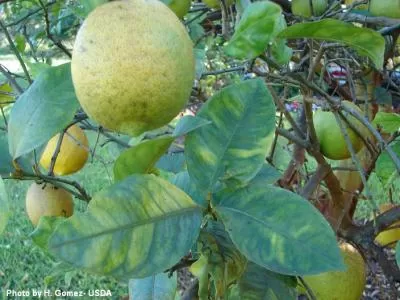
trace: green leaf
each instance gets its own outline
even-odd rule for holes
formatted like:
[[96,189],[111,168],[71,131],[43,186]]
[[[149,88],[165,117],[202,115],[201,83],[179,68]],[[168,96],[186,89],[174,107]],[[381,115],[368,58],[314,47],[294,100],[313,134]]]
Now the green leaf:
[[206,51],[204,49],[194,48],[195,62],[195,69],[196,79],[200,79],[205,70]]
[[225,48],[225,53],[239,59],[252,59],[264,52],[267,47],[268,43],[272,42],[280,31],[285,28],[286,24],[283,19],[281,7],[273,2],[268,1],[256,2],[247,6],[232,38]]
[[295,24],[282,31],[279,35],[280,37],[289,39],[306,38],[317,39],[321,40],[339,42],[351,47],[357,51],[361,55],[369,57],[372,61],[377,69],[381,70],[383,66],[384,55],[385,51],[385,40],[379,33],[371,29],[363,27],[357,27],[351,24],[341,21],[333,19],[323,19],[323,20],[312,22]]
[[187,171],[183,171],[175,175],[171,181],[169,181],[181,189],[192,198],[192,200],[196,202],[199,205],[206,209],[207,205],[206,196],[206,192],[198,189],[191,179]]
[[65,64],[60,66],[50,68],[42,72],[34,82],[20,97],[13,106],[10,117],[9,124],[9,150],[11,155],[15,159],[32,151],[46,142],[57,133],[67,126],[73,119],[75,113],[79,106],[74,90],[71,77],[70,64]]
[[[397,175],[397,171],[395,166],[392,160],[386,150],[385,151],[381,153],[376,162],[375,167],[375,171],[384,186],[389,182],[393,175]],[[392,149],[397,155],[398,156],[400,156],[400,141],[392,143],[390,145]]]
[[252,183],[259,182],[265,184],[272,184],[276,182],[281,176],[277,169],[276,169],[266,162],[265,161],[261,169],[257,174],[252,181]]
[[8,196],[5,187],[4,183],[2,178],[0,176],[0,234],[2,234],[8,222],[8,221],[10,214],[10,209]]
[[396,251],[395,249],[396,257],[396,261],[398,266],[400,267],[400,241],[398,241],[396,245]]
[[26,41],[24,35],[21,34],[17,34],[15,37],[15,45],[17,49],[20,53],[24,53],[25,51],[26,45]]
[[247,300],[278,300],[283,299],[288,300],[293,299],[297,299],[297,293],[295,288],[297,284],[297,280],[296,278],[275,273],[265,269],[255,263],[249,262],[243,276],[238,280],[239,294],[240,299]]
[[41,217],[37,226],[34,231],[30,234],[30,236],[35,244],[43,250],[47,251],[48,247],[48,242],[50,237],[53,233],[57,225],[58,225],[66,220],[64,217],[56,217],[45,216]]
[[376,115],[374,121],[373,119],[373,124],[375,124],[381,126],[386,133],[392,133],[397,132],[400,128],[400,117],[399,115],[394,113],[378,112]]
[[290,275],[302,275],[315,274],[332,270],[341,270],[343,266],[342,259],[333,230],[317,209],[306,200],[298,195],[277,187],[266,185],[262,183],[255,183],[238,190],[223,190],[214,195],[212,200],[216,205],[215,210],[221,218],[236,247],[250,260],[265,268],[278,273]]
[[81,14],[82,17],[86,17],[90,12],[96,8],[96,7],[108,2],[108,0],[79,0],[79,4],[80,3],[82,7]]
[[156,164],[156,167],[163,170],[174,173],[178,173],[182,171],[185,167],[185,157],[183,152],[179,152],[177,153],[169,153],[164,155],[160,158]]
[[177,282],[176,271],[170,278],[167,273],[161,273],[144,278],[140,279],[131,279],[129,282],[129,289],[130,299],[151,300],[174,300],[177,292]]
[[211,124],[211,121],[195,116],[191,116],[187,115],[187,116],[182,117],[179,121],[175,129],[174,130],[173,135],[174,137],[178,137],[189,133],[201,127],[206,125]]
[[188,134],[186,138],[185,153],[189,174],[199,188],[210,191],[215,183],[222,177],[226,180],[233,179],[248,183],[261,169],[267,152],[268,136],[275,126],[275,107],[270,93],[261,79],[243,81],[239,84],[232,85],[224,89],[210,99],[206,103],[196,115],[200,117],[212,121],[210,125],[202,127]]
[[159,159],[167,150],[175,138],[168,136],[144,141],[126,150],[119,156],[114,165],[114,179],[118,181],[122,180],[130,175],[135,174],[145,174],[153,172],[156,163]]
[[14,168],[12,162],[12,158],[9,153],[8,148],[9,150],[8,140],[6,135],[1,135],[0,138],[0,174],[8,174],[14,171]]
[[51,68],[51,66],[45,63],[41,63],[35,62],[37,63],[26,62],[27,65],[29,69],[29,73],[31,74],[33,79],[36,79],[41,72],[43,71]]
[[170,183],[153,175],[133,175],[94,195],[89,205],[86,213],[76,213],[57,227],[49,242],[49,247],[52,253],[57,257],[78,267],[84,268],[94,272],[123,279],[130,278],[142,278],[162,272],[174,265],[189,251],[199,234],[202,215],[202,210],[183,192]]

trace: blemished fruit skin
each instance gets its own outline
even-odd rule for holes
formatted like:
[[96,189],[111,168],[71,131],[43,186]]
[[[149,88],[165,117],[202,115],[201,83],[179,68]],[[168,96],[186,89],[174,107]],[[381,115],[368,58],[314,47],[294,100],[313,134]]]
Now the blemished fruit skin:
[[366,269],[364,261],[361,255],[354,247],[346,243],[340,245],[341,252],[347,269],[346,271],[341,271],[327,272],[310,276],[304,276],[303,279],[311,290],[312,290],[317,300],[358,300],[361,298],[366,282]]
[[184,26],[176,15],[164,4],[157,0],[128,0],[109,2],[98,7],[90,13],[77,33],[71,65],[72,77],[77,97],[82,107],[89,117],[104,127],[122,133],[135,136],[149,130],[155,129],[167,124],[184,108],[190,96],[195,74],[195,63],[193,51],[193,44]]
[[[390,229],[390,227],[389,228],[379,233],[377,237],[375,239],[376,242],[382,246],[387,246],[391,248],[395,248],[396,247],[396,243],[400,238],[400,227]],[[393,204],[385,204],[380,206],[380,212],[382,213],[396,206]],[[400,226],[400,222],[397,222],[390,226]]]
[[[85,164],[88,158],[89,152],[89,145],[88,140],[83,130],[77,125],[72,125],[67,131],[63,138],[53,171],[55,175],[66,175],[74,173],[80,170]],[[47,170],[51,167],[51,160],[56,149],[60,135],[60,133],[50,139],[45,148],[42,154],[40,161],[41,166]]]
[[[293,14],[298,15],[304,17],[311,17],[312,15],[317,16],[319,16],[323,14],[326,10],[328,6],[328,0],[312,0],[312,10],[309,0],[292,0],[292,10]],[[314,14],[311,14],[313,10]]]
[[370,13],[375,16],[380,16],[392,18],[400,18],[400,0],[370,0],[369,9]]
[[35,227],[38,223],[41,216],[57,216],[70,217],[73,213],[74,208],[73,205],[73,198],[71,194],[67,191],[61,188],[56,188],[52,185],[47,183],[45,184],[40,184],[34,183],[27,189],[26,200],[26,211],[30,220]]
[[[207,7],[217,9],[221,7],[220,2],[220,0],[204,0],[202,1]],[[234,1],[235,0],[226,0],[226,2],[224,2],[228,5],[232,5]]]
[[[348,149],[345,139],[341,131],[339,124],[337,124],[336,119],[333,112],[319,110],[314,113],[313,120],[317,136],[320,143],[320,150],[323,155],[333,160],[341,160],[350,158],[351,154]],[[362,139],[357,134],[343,119],[341,124],[346,127],[346,131],[350,140],[354,150],[356,153],[360,151],[364,145]],[[366,137],[369,133],[368,129],[363,125],[353,116],[346,116],[349,122],[360,132],[362,136]],[[359,107],[350,101],[343,101],[342,104],[356,110],[361,114],[364,114]]]
[[179,17],[177,18],[183,19],[183,18],[188,12],[191,6],[191,0],[160,0],[164,3]]

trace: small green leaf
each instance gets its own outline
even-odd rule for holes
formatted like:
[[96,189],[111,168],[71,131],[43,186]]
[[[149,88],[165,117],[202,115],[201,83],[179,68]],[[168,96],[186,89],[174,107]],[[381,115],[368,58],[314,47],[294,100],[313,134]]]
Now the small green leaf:
[[51,253],[60,259],[76,266],[93,272],[111,276],[122,279],[147,277],[164,271],[178,262],[183,256],[187,254],[196,240],[199,234],[202,215],[202,210],[192,201],[190,197],[170,183],[153,175],[133,175],[96,194],[90,202],[86,213],[76,213],[58,226],[48,242]]
[[282,11],[280,6],[270,1],[264,1],[262,2],[256,2],[247,6],[232,38],[225,48],[225,52],[229,55],[241,59],[252,59],[264,52],[267,47],[268,43],[272,42],[280,31],[286,27],[281,27],[282,24],[286,25],[282,15]]
[[289,275],[307,275],[316,274],[327,271],[343,269],[343,262],[334,232],[325,219],[313,205],[298,195],[277,187],[259,183],[255,183],[238,190],[223,190],[214,195],[212,200],[216,205],[215,210],[221,218],[236,247],[250,260],[265,268],[278,273]]
[[156,163],[159,159],[167,150],[175,138],[168,136],[144,141],[126,150],[119,156],[114,165],[114,179],[117,181],[123,180],[125,178],[133,174],[144,174],[151,173],[154,169]]
[[211,124],[211,121],[195,116],[191,116],[187,115],[187,116],[182,117],[179,121],[173,133],[173,137],[178,137],[184,135],[201,127],[206,125]]
[[[375,167],[375,171],[384,186],[389,182],[393,175],[397,175],[397,170],[393,163],[393,162],[386,150],[385,151],[381,153],[376,162]],[[400,156],[400,142],[398,141],[396,142],[390,144],[392,150],[398,155],[396,156]]]
[[42,217],[41,217],[37,226],[34,231],[30,234],[30,236],[35,244],[44,250],[48,250],[48,242],[50,237],[53,233],[57,225],[58,225],[66,220],[64,217],[56,217],[44,216]]
[[151,300],[174,300],[177,293],[177,280],[176,273],[175,271],[170,278],[167,273],[161,273],[144,278],[140,279],[131,279],[129,282],[129,289],[130,299]]
[[340,42],[355,49],[361,55],[369,57],[372,61],[377,69],[381,70],[383,68],[383,64],[385,49],[385,40],[379,33],[371,29],[364,27],[357,27],[351,24],[341,21],[333,19],[324,19],[319,21],[294,24],[282,31],[279,35],[280,37],[289,39],[306,38],[316,39],[328,41]]
[[378,112],[376,115],[374,121],[373,119],[373,124],[375,124],[381,126],[386,133],[392,133],[397,132],[400,128],[400,117],[399,115],[394,113]]
[[11,155],[15,159],[32,151],[46,142],[57,133],[67,126],[73,119],[75,113],[79,106],[75,93],[72,81],[70,69],[70,63],[59,66],[50,68],[42,72],[30,87],[21,95],[12,108],[9,123],[9,150]]
[[195,69],[196,79],[200,79],[205,70],[206,51],[204,49],[194,48],[195,62]]
[[243,81],[239,84],[232,85],[222,90],[206,102],[196,116],[212,121],[212,124],[199,128],[187,135],[185,143],[185,153],[189,174],[199,188],[210,192],[218,180],[223,177],[224,180],[235,180],[243,182],[248,182],[257,174],[262,167],[266,155],[268,143],[268,135],[275,129],[275,107],[270,93],[261,79]]
[[17,34],[15,37],[15,45],[17,49],[20,53],[24,53],[25,51],[26,45],[26,41],[24,35],[21,34]]
[[0,176],[0,234],[2,234],[8,222],[8,221],[10,214],[10,209],[8,196],[5,187],[4,183],[2,178]]

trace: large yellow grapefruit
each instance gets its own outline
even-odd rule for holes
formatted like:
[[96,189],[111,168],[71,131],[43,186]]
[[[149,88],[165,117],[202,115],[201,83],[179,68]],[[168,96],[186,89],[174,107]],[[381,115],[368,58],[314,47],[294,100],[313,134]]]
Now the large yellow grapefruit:
[[[320,111],[315,112],[313,119],[317,137],[318,137],[320,144],[320,149],[325,157],[335,160],[342,160],[352,157],[349,151],[344,137],[333,113],[329,111]],[[347,134],[356,153],[364,146],[362,139],[357,134],[343,119],[342,123],[346,128]],[[368,129],[363,125],[353,116],[346,116],[348,122],[362,134],[365,138],[369,133]],[[348,101],[343,101],[342,104],[363,114],[363,113],[359,107],[353,103]]]
[[[84,166],[88,158],[89,150],[88,140],[83,130],[77,125],[72,125],[66,132],[63,137],[60,149],[53,170],[55,175],[67,175],[78,171]],[[61,134],[58,134],[51,138],[43,151],[40,161],[41,166],[48,170],[51,165],[51,160],[56,149]]]
[[343,271],[327,272],[310,276],[304,276],[303,278],[307,285],[311,289],[318,300],[358,300],[361,298],[366,282],[366,270],[364,261],[361,255],[354,247],[346,243],[340,245],[341,251],[347,270]]
[[86,113],[94,120],[106,128],[131,135],[136,135],[163,126],[173,119],[185,105],[189,98],[194,78],[194,64],[193,44],[183,24],[169,8],[158,0],[129,0],[125,1],[114,1],[101,5],[91,12],[79,30],[75,42],[71,66],[73,82],[78,99]]
[[50,184],[40,184],[34,183],[27,189],[26,200],[26,211],[30,220],[35,227],[38,223],[41,216],[61,216],[68,217],[73,214],[73,202],[72,195],[67,191],[61,188],[57,188]]

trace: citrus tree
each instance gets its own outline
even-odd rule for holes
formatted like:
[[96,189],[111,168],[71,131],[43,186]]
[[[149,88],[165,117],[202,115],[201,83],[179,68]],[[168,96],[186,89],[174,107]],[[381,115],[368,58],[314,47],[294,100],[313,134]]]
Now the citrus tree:
[[[385,247],[394,247],[400,235],[395,227],[400,218],[400,207],[395,205],[400,167],[398,135],[400,124],[397,103],[399,90],[397,37],[399,33],[400,8],[397,1],[330,1],[326,0],[222,1],[127,0],[32,1],[0,0],[3,17],[0,25],[9,48],[20,64],[21,72],[15,73],[0,65],[1,78],[0,95],[2,119],[0,146],[0,230],[4,230],[10,211],[3,180],[34,180],[26,195],[27,215],[35,226],[31,236],[35,243],[68,268],[76,268],[128,281],[131,299],[295,299],[298,294],[305,294],[311,299],[360,299],[366,280],[365,258],[376,260],[391,283],[400,282],[400,271],[396,263],[388,259]],[[89,143],[86,135],[89,131],[107,139],[103,147],[113,146],[118,155],[113,163],[113,183],[94,194],[88,193],[84,184],[65,176],[83,169],[89,157],[97,159],[98,142]],[[176,271],[186,266],[197,279],[183,296],[177,292]],[[374,213],[370,220],[359,225],[354,218],[356,208],[365,202]],[[380,210],[376,202],[377,194],[370,188],[369,179],[374,176],[387,202]],[[88,203],[86,212],[74,211],[72,198]],[[291,111],[292,103],[301,104],[296,112]],[[56,58],[64,58],[65,64],[52,63]]]

